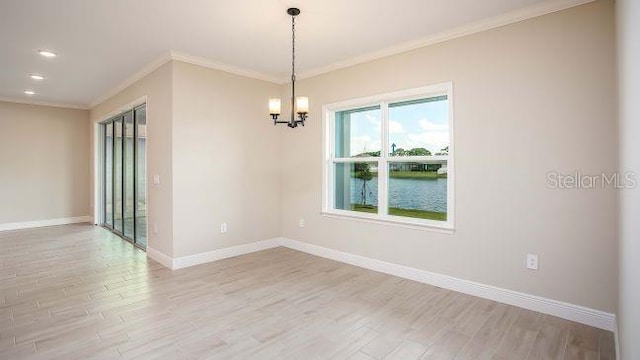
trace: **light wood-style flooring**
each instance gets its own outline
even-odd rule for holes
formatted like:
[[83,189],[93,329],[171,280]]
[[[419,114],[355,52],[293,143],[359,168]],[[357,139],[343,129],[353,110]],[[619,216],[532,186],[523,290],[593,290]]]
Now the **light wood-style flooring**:
[[101,228],[88,225],[70,225],[0,233],[0,359],[143,359],[147,358],[174,359],[505,359],[614,359],[612,333],[534,312],[343,264],[284,248],[272,249],[173,272],[146,258],[146,254]]

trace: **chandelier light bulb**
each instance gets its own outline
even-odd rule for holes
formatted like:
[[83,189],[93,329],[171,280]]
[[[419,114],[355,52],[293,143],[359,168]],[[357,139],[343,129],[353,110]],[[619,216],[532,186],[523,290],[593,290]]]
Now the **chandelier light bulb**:
[[300,96],[296,98],[296,112],[299,114],[303,113],[302,114],[310,112],[309,111],[309,101],[308,97]]
[[271,98],[273,99],[269,99],[269,109],[270,115],[280,115],[281,111],[281,100],[278,98]]

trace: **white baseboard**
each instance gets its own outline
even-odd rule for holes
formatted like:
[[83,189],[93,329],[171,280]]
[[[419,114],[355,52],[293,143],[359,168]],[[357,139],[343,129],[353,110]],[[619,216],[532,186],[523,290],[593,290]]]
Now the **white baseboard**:
[[61,218],[41,220],[10,223],[0,224],[0,231],[15,230],[33,228],[77,223],[92,223],[92,216],[85,216],[73,217],[65,218]]
[[255,252],[280,246],[280,238],[274,238],[226,248],[220,249],[198,254],[176,258],[173,259],[171,269],[179,269],[228,258]]
[[280,246],[280,238],[274,238],[226,248],[211,251],[177,258],[173,258],[161,252],[151,248],[147,248],[147,253],[148,257],[173,270],[175,270],[228,258],[242,255]]
[[528,294],[466,280],[413,268],[326,248],[290,239],[282,238],[279,243],[285,247],[322,257],[368,269],[463,293],[507,304],[562,318],[606,330],[615,331],[615,315],[613,314],[581,306]]
[[147,257],[152,259],[157,262],[170,269],[172,269],[172,258],[169,256],[160,251],[154,249],[150,247],[146,248]]
[[154,249],[147,248],[147,255],[167,267],[174,270],[281,246],[348,264],[451,290],[511,305],[554,316],[610,331],[616,332],[616,319],[614,314],[568,303],[471,281],[374,259],[306,243],[286,238],[275,238],[178,258],[172,258]]

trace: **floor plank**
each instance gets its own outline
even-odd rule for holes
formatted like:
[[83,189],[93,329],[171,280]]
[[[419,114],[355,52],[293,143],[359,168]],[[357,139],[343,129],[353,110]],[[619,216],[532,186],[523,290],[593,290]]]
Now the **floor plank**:
[[615,359],[612,333],[511,306],[343,264],[284,248],[272,249],[176,271],[172,271],[147,258],[145,253],[99,227],[78,224],[45,228],[0,232],[0,345],[0,359],[111,359],[178,358],[182,360],[210,358],[221,359],[583,359]]

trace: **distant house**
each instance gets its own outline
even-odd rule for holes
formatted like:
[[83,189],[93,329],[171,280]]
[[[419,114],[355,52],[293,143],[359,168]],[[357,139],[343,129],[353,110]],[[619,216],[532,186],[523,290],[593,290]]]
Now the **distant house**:
[[390,171],[400,171],[423,172],[436,172],[440,173],[440,170],[443,166],[445,169],[443,173],[446,173],[446,163],[426,163],[410,162],[408,163],[390,163],[389,166]]

